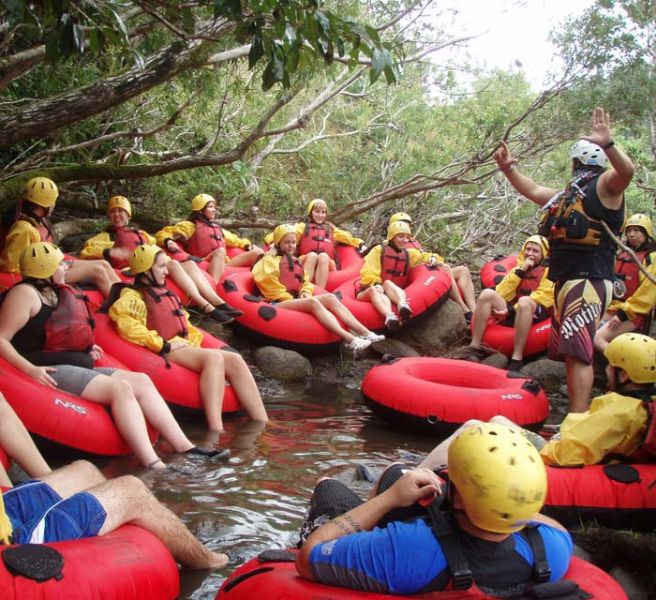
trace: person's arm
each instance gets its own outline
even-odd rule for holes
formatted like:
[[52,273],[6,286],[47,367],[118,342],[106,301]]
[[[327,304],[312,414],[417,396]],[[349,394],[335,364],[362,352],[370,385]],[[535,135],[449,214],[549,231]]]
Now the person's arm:
[[[653,310],[656,305],[656,285],[653,283],[641,272],[639,275],[639,285],[635,292],[623,302],[613,303],[612,308],[616,313],[620,321],[631,320],[641,315],[647,315]],[[656,252],[652,252],[649,256],[652,264],[646,265],[647,261],[643,261],[643,265],[652,276],[656,278]]]
[[517,289],[521,282],[521,277],[519,272],[524,273],[523,264],[518,263],[518,265],[506,274],[502,280],[494,287],[497,294],[502,297],[505,302],[512,302],[515,298]]
[[554,296],[555,284],[548,277],[548,267],[544,272],[537,289],[532,292],[530,296],[536,303],[542,306],[546,309],[550,309],[553,307],[555,300]]
[[79,258],[89,260],[106,258],[104,252],[110,250],[114,245],[114,241],[112,240],[107,232],[102,232],[86,240],[82,249],[79,254]]
[[361,239],[354,236],[349,232],[334,226],[333,233],[334,241],[342,244],[351,246],[357,249],[364,245],[364,241]]
[[137,291],[129,289],[122,290],[121,297],[109,308],[109,317],[115,322],[117,330],[120,336],[130,342],[147,348],[156,353],[165,353],[169,351],[169,343],[165,340],[155,331],[147,329],[147,312],[145,303]]
[[231,232],[229,230],[223,229],[223,232],[227,248],[228,247],[234,247],[244,249],[250,249],[252,245],[251,241],[246,238],[242,238]]
[[309,559],[310,553],[315,546],[355,533],[371,530],[386,513],[395,508],[411,506],[426,496],[440,493],[440,479],[428,469],[415,469],[405,473],[389,489],[342,515],[325,524],[311,534],[304,544],[296,559],[296,567],[301,577],[310,580],[316,580]]
[[280,282],[279,273],[279,267],[280,257],[268,255],[266,255],[256,263],[252,268],[252,276],[259,290],[266,299],[270,301],[281,301],[292,300],[293,296],[287,290],[284,285]]
[[189,221],[181,221],[176,224],[171,226],[166,226],[160,230],[155,235],[157,245],[164,248],[166,240],[171,240],[175,241],[182,240],[187,240],[192,237],[195,230],[195,224]]
[[379,244],[373,247],[366,257],[360,272],[360,284],[364,286],[373,286],[382,282],[381,275],[381,263],[382,245]]
[[499,147],[495,153],[494,157],[499,167],[515,190],[528,199],[541,206],[547,203],[559,190],[540,185],[527,176],[519,172],[517,165],[518,160],[513,156],[506,142],[501,140]]
[[12,273],[19,273],[20,269],[19,265],[21,256],[29,244],[40,242],[40,236],[38,232],[32,225],[25,221],[19,220],[11,228],[7,236],[2,254],[2,260],[0,265],[0,269]]
[[426,252],[413,248],[407,249],[410,260],[410,267],[413,268],[421,264],[426,264],[432,266],[438,266],[444,264],[444,258],[437,253]]

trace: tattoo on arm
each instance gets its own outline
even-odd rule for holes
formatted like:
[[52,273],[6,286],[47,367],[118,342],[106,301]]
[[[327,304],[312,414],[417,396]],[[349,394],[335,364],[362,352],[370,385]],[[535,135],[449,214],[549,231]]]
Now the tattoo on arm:
[[333,523],[341,530],[347,535],[353,533],[362,531],[362,529],[358,523],[349,515],[343,515],[333,519]]

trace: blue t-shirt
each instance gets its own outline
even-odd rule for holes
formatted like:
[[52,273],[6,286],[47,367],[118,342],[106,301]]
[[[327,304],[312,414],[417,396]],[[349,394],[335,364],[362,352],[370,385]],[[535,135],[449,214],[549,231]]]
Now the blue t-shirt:
[[[446,558],[428,522],[423,517],[410,522],[392,522],[385,527],[346,536],[314,547],[309,558],[316,580],[325,584],[378,593],[411,594],[419,592],[448,567]],[[568,532],[543,524],[535,524],[544,542],[547,561],[551,571],[551,582],[561,579],[568,569],[573,547],[572,539]],[[533,554],[529,543],[521,534],[515,533],[508,542],[512,555],[509,560],[523,559],[529,567],[533,565]],[[480,561],[480,557],[470,556],[466,557]],[[525,583],[517,580],[514,584]]]

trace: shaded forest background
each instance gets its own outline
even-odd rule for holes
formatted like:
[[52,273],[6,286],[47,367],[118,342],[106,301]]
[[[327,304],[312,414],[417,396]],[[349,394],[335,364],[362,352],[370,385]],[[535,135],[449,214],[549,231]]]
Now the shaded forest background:
[[27,178],[43,174],[55,180],[62,191],[55,216],[74,216],[88,230],[101,230],[106,199],[113,194],[127,195],[135,205],[135,221],[150,231],[165,222],[186,216],[192,196],[203,191],[221,198],[220,218],[227,228],[269,229],[279,221],[300,218],[309,199],[322,196],[329,202],[333,222],[345,224],[370,242],[381,236],[390,214],[402,209],[413,215],[418,238],[452,260],[467,261],[511,249],[537,223],[538,211],[516,195],[496,169],[492,154],[500,138],[508,141],[524,172],[548,185],[560,187],[568,178],[567,154],[572,140],[588,131],[590,112],[599,104],[611,112],[614,138],[637,164],[637,175],[627,194],[630,209],[655,215],[656,111],[656,1],[600,1],[580,16],[565,22],[552,34],[564,63],[539,92],[531,88],[520,68],[482,72],[468,62],[466,37],[451,27],[451,16],[435,2],[346,0],[83,1],[47,0],[40,2],[3,0],[0,27],[0,212],[11,206]]

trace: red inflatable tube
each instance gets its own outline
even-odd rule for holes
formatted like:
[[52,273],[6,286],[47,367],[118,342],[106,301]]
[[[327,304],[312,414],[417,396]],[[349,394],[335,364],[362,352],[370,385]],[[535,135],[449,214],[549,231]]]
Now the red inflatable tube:
[[[262,562],[256,557],[237,569],[224,583],[216,596],[217,600],[251,600],[255,598],[265,598],[269,600],[310,600],[325,599],[336,600],[363,599],[398,600],[398,595],[370,593],[325,585],[304,580],[297,574],[294,562]],[[564,578],[573,581],[590,595],[591,600],[627,600],[626,595],[618,583],[609,575],[595,566],[574,556]],[[468,590],[450,590],[420,594],[416,598],[440,600],[479,600],[491,598],[474,585]]]
[[502,415],[523,427],[537,430],[549,415],[549,404],[546,394],[535,381],[524,377],[510,376],[506,371],[485,365],[465,361],[440,358],[416,357],[392,360],[372,368],[364,377],[361,386],[362,395],[374,411],[395,427],[403,427],[445,438],[466,421],[472,419],[487,421],[495,415]]
[[[514,326],[506,325],[497,322],[493,319],[489,319],[482,340],[485,344],[511,358],[514,348]],[[551,333],[551,318],[533,324],[530,328],[526,344],[524,348],[523,355],[527,357],[542,353],[547,350]],[[474,321],[470,327],[473,332]]]
[[8,469],[10,464],[10,460],[4,450],[0,447],[0,462],[6,471]]
[[[176,563],[168,550],[159,539],[144,529],[131,525],[125,525],[107,535],[72,541],[46,544],[62,553],[64,559],[63,576],[59,581],[53,579],[40,583],[26,577],[14,575],[7,571],[4,561],[0,559],[0,585],[3,600],[70,600],[74,598],[96,598],[106,600],[130,600],[173,599],[179,595],[179,575]],[[10,547],[0,546],[0,555]]]
[[494,288],[517,263],[517,254],[513,254],[506,257],[498,257],[486,263],[481,269],[480,274],[481,284],[483,288]]
[[543,512],[567,526],[578,526],[582,523],[593,523],[611,528],[636,530],[653,532],[656,522],[656,464],[610,464],[606,465],[592,465],[579,468],[560,468],[548,467],[548,492]]
[[[244,315],[236,319],[235,324],[240,331],[261,343],[270,344],[304,353],[313,354],[334,350],[341,341],[337,335],[329,331],[311,314],[281,308],[264,300],[257,292],[250,270],[232,273],[222,280],[220,293],[229,304],[244,311]],[[326,292],[315,286],[315,293]]]
[[326,289],[331,292],[344,283],[350,281],[358,277],[364,261],[357,249],[349,245],[335,244],[336,260],[338,269],[329,273]]
[[[447,272],[439,269],[431,270],[421,264],[410,271],[410,283],[405,289],[408,301],[413,313],[412,322],[430,314],[439,308],[448,297],[451,286],[451,278]],[[334,291],[359,321],[371,330],[382,330],[384,326],[384,316],[379,313],[370,302],[356,300],[356,287],[359,281],[358,277],[341,285]]]
[[[169,361],[165,361],[164,357],[136,344],[131,343],[120,336],[108,315],[95,313],[94,317],[96,324],[95,334],[97,343],[107,352],[120,357],[131,366],[132,370],[142,372],[148,375],[167,403],[180,412],[198,412],[204,410],[200,395],[198,373]],[[232,388],[226,379],[226,384],[222,412],[227,413],[238,411],[240,406]],[[228,345],[204,332],[202,347],[206,348],[229,349]]]
[[[123,439],[107,409],[101,405],[60,390],[41,385],[0,358],[0,390],[30,433],[43,440],[82,452],[96,455],[113,456],[128,455],[133,452]],[[122,368],[126,367],[121,363],[107,354],[97,362],[95,366]],[[157,440],[159,434],[149,427],[150,438],[153,443]]]

